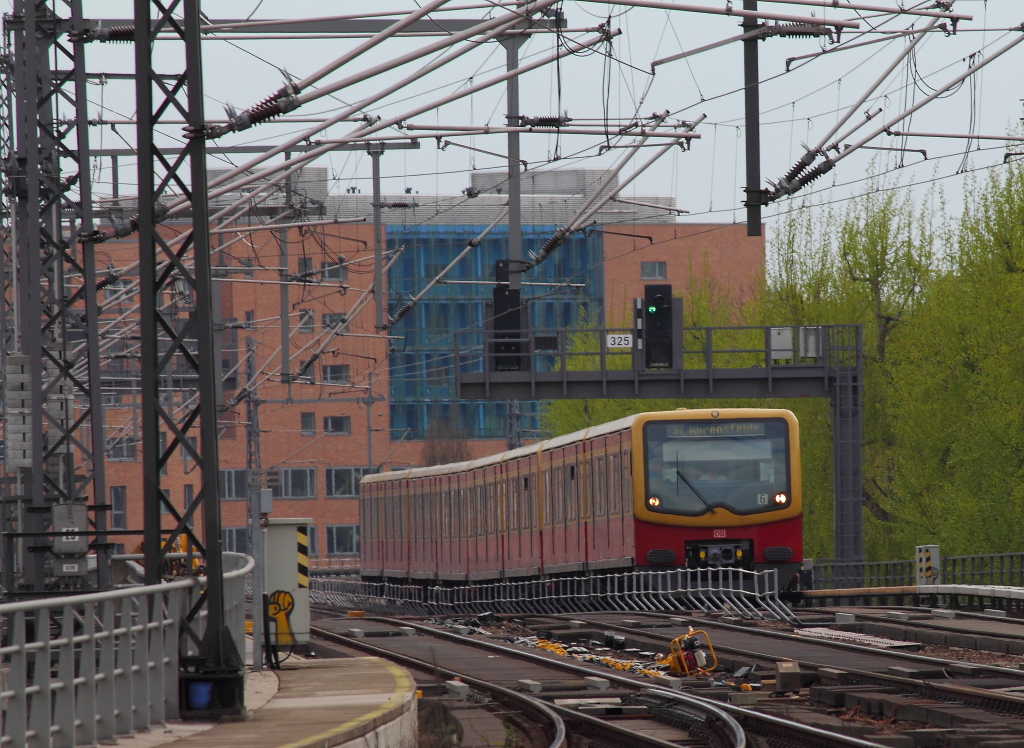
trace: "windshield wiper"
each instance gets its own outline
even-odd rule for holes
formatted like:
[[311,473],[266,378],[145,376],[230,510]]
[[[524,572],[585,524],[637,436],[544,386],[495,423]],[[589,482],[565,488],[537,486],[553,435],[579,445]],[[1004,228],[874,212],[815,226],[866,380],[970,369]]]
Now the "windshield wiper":
[[676,468],[676,473],[703,503],[705,504],[712,514],[716,511],[703,495],[698,491],[682,473],[679,468]]

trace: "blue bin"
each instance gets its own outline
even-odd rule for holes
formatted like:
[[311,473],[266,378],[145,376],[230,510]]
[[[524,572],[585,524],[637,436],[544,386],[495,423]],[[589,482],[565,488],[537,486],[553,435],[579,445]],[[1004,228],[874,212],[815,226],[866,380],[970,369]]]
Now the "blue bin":
[[212,695],[213,683],[206,681],[193,681],[188,683],[187,690],[189,708],[193,710],[204,710],[209,708],[212,700]]

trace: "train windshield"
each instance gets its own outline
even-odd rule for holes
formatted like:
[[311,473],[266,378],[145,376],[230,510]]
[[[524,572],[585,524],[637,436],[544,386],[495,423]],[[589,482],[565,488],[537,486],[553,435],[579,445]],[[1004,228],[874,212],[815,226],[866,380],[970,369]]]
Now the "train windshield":
[[652,421],[644,424],[646,508],[654,512],[690,516],[700,516],[721,508],[736,514],[747,515],[787,508],[791,503],[788,452],[788,423],[780,418],[767,419],[696,421]]

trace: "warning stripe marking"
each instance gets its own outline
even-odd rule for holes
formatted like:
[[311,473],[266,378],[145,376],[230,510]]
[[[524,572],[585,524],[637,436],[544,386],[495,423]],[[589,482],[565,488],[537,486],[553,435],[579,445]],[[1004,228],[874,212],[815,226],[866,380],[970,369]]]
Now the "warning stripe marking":
[[297,528],[297,579],[299,588],[309,588],[308,538],[306,526],[301,526]]

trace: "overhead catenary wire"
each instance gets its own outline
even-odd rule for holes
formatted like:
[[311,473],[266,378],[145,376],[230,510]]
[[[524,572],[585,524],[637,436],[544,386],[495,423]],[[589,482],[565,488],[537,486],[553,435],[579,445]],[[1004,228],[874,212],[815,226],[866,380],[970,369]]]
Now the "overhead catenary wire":
[[[557,230],[542,246],[538,252],[524,265],[523,270],[529,270],[540,264],[560,246],[569,235],[579,230],[607,203],[649,166],[676,144],[670,143],[658,149],[642,166],[637,169],[613,191],[603,196],[601,193],[609,187],[611,182],[647,141],[643,138],[629,149],[607,173],[598,186],[578,210],[571,220]],[[707,115],[701,115],[698,119],[686,126],[686,132],[692,132],[698,124],[705,119]],[[655,126],[660,125],[668,117],[668,111],[659,116]]]
[[422,298],[436,285],[444,279],[448,272],[472,250],[479,246],[493,228],[509,214],[507,206],[480,234],[469,240],[465,248],[418,293],[402,305],[390,319],[387,324],[388,329],[396,324],[417,305]]
[[963,81],[1024,41],[1024,33],[1021,34],[992,54],[971,65],[965,72],[957,76],[885,123],[858,141],[845,148],[833,158],[826,157],[822,163],[788,183],[782,184],[769,196],[769,200],[776,200],[786,195],[794,194],[807,184],[832,170],[837,163],[905,119],[950,89]]
[[[497,84],[552,62],[556,58],[573,54],[578,51],[589,48],[621,33],[616,30],[606,32],[594,38],[575,43],[557,51],[553,55],[527,63],[474,86],[461,89],[454,93],[387,120],[379,121],[353,132],[336,142],[316,148],[286,162],[255,173],[229,185],[223,186],[208,193],[211,198],[236,190],[240,186],[251,184],[274,174],[268,181],[255,185],[253,191],[215,214],[214,218],[235,209],[257,193],[280,183],[300,170],[310,161],[334,149],[335,143],[372,142],[371,134],[396,125],[408,119]],[[175,211],[181,212],[187,203],[179,203]]]

